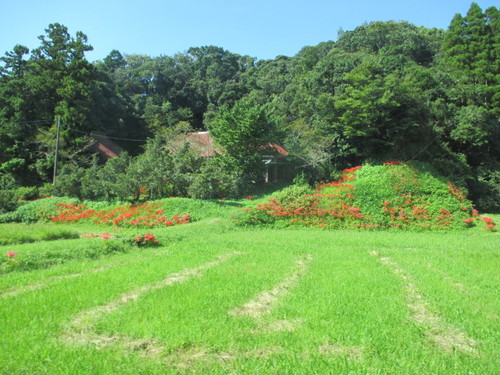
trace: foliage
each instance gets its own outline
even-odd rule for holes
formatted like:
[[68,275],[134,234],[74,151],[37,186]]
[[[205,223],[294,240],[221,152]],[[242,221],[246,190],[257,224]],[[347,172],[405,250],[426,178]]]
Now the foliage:
[[21,202],[27,200],[32,199],[36,197],[38,193],[38,189],[35,187],[21,187],[14,189],[0,189],[0,214],[11,211],[15,210]]
[[230,156],[221,156],[217,155],[204,165],[198,174],[194,176],[193,182],[189,188],[188,192],[193,198],[202,199],[229,198],[240,195],[244,190],[246,178],[243,171],[235,159]]

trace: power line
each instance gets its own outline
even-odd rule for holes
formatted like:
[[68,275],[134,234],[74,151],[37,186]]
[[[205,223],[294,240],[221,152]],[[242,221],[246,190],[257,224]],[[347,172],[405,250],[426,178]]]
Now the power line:
[[8,122],[8,124],[17,125],[34,124],[40,123],[49,124],[53,124],[54,122],[54,120],[31,120],[29,121],[12,122]]
[[87,135],[93,137],[101,137],[110,139],[121,140],[130,141],[141,142],[145,142],[148,140],[142,139],[136,139],[126,138],[114,137],[101,134],[91,133],[81,131],[74,129],[69,129],[69,131],[77,132],[78,133]]
[[[74,129],[68,129],[69,131],[76,132],[78,133],[96,137],[104,137],[110,139],[129,141],[140,142],[145,142],[148,140],[144,139],[139,139],[125,138],[109,136],[101,134],[97,134],[90,132],[85,132]],[[55,120],[45,120],[41,119],[43,120],[34,120],[15,122],[8,122],[8,124],[15,125],[39,124],[54,124]]]

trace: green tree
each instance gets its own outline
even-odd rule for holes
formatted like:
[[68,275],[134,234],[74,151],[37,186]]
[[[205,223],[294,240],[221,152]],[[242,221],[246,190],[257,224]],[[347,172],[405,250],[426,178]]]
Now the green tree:
[[257,104],[256,105],[251,97],[239,101],[231,108],[224,106],[220,108],[212,122],[208,126],[210,132],[216,141],[222,148],[225,157],[234,159],[237,165],[240,166],[249,179],[254,181],[258,179],[262,168],[262,160],[261,156],[265,150],[264,148],[271,139],[273,130],[270,122],[263,107]]

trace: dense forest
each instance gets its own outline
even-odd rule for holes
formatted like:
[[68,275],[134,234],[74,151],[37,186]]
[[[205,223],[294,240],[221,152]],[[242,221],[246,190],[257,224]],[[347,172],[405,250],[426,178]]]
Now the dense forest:
[[[0,59],[0,189],[9,192],[36,186],[38,191],[89,199],[138,199],[141,192],[151,198],[174,195],[207,198],[237,195],[262,180],[262,145],[271,142],[282,145],[288,152],[287,166],[290,180],[297,176],[310,182],[329,181],[342,169],[365,163],[377,163],[389,160],[416,160],[431,164],[439,174],[468,190],[470,198],[483,210],[498,210],[500,205],[500,13],[496,6],[483,10],[473,2],[466,15],[456,14],[447,30],[418,27],[406,22],[373,22],[339,34],[337,40],[305,47],[292,57],[279,56],[269,61],[236,54],[214,46],[195,47],[173,56],[124,55],[114,49],[103,61],[89,62],[84,54],[92,48],[83,32],[72,36],[63,24],[51,23],[40,38],[40,47],[30,51],[26,46],[16,45]],[[211,158],[202,158],[186,144],[174,153],[169,146],[181,133],[208,129],[224,153]],[[105,134],[126,150],[120,156],[107,161],[99,160],[92,151],[93,134]],[[52,186],[58,120],[61,124],[57,184]]]

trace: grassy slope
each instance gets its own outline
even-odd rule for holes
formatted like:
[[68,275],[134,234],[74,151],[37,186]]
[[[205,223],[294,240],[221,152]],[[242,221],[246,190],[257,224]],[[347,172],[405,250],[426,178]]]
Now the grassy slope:
[[[0,299],[0,353],[0,372],[10,374],[157,374],[184,372],[261,374],[266,373],[330,373],[495,374],[500,368],[497,351],[500,340],[499,319],[499,238],[497,234],[479,231],[447,233],[374,232],[301,230],[242,230],[233,228],[224,221],[208,220],[187,225],[154,230],[164,246],[105,257],[96,260],[72,261],[46,269],[26,272],[14,272],[0,276],[0,294],[38,283],[45,287]],[[202,273],[201,277],[145,293],[141,297],[98,319],[95,329],[99,334],[116,334],[137,339],[150,339],[159,344],[163,351],[159,358],[144,359],[140,350],[135,351],[115,345],[104,347],[67,345],[60,340],[63,329],[78,313],[117,299],[120,295],[164,279],[169,274],[210,262],[218,255],[235,251],[242,253]],[[369,252],[374,252],[389,258],[414,279],[419,292],[428,303],[429,308],[443,323],[457,327],[478,341],[476,354],[444,351],[425,335],[429,328],[414,321],[405,296],[405,282]],[[306,254],[312,255],[307,272],[287,294],[280,297],[270,313],[258,319],[234,316],[227,313],[281,282],[294,269],[294,262]],[[18,250],[31,245],[30,251],[57,245],[53,242],[9,246],[7,250]],[[103,228],[73,225],[67,227],[83,233],[104,232]],[[271,331],[266,327],[275,326],[284,320],[296,328],[292,331]],[[70,240],[92,245],[96,239]]]

